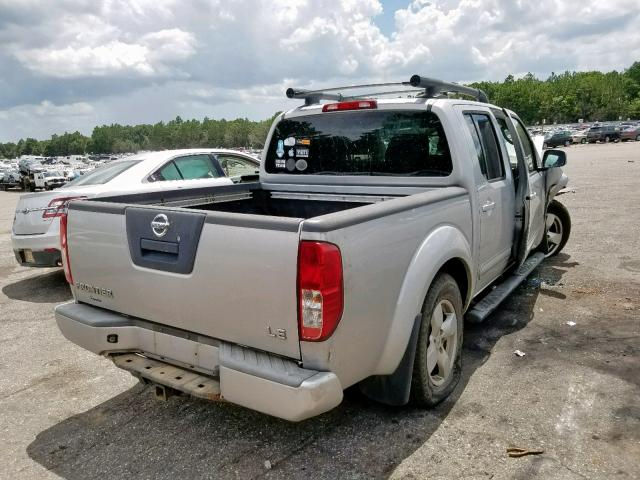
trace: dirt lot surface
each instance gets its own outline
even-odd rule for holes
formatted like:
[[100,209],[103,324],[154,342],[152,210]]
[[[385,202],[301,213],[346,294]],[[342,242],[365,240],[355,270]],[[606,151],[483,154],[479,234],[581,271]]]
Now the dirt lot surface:
[[[17,267],[11,251],[10,230],[18,193],[0,192],[0,465],[1,479],[67,478],[72,479],[150,478],[313,478],[546,479],[640,479],[640,143],[569,147],[568,173],[577,193],[561,196],[573,216],[572,236],[563,254],[545,262],[483,326],[466,326],[463,380],[449,401],[432,410],[382,407],[351,393],[337,409],[301,424],[292,424],[235,406],[175,397],[164,403],[154,400],[152,392],[106,360],[81,349],[62,338],[55,324],[52,307],[71,298],[62,273],[57,270],[35,270]],[[542,455],[510,459],[504,450],[511,446],[545,450]],[[524,357],[513,355],[516,348],[526,353]]]

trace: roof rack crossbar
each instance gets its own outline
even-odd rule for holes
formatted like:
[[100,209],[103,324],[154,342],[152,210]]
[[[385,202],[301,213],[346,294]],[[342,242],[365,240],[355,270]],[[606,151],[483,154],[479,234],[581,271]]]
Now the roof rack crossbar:
[[[488,97],[482,90],[417,75],[413,75],[408,82],[401,82],[370,84],[354,85],[315,90],[311,90],[288,88],[286,91],[286,96],[291,99],[305,99],[305,105],[310,105],[318,103],[322,100],[342,101],[348,99],[355,99],[379,95],[418,93],[424,98],[433,98],[440,94],[450,92],[465,94],[473,97],[478,101],[488,103]],[[399,90],[375,92],[350,96],[346,96],[341,93],[333,93],[346,90],[375,87],[375,88],[396,86],[400,86],[417,88],[422,90]]]
[[474,97],[478,102],[488,103],[488,98],[485,92],[481,90],[454,83],[447,82],[418,75],[413,75],[409,82],[411,86],[425,88],[425,92],[428,97],[433,97],[441,93],[445,93],[449,92],[465,94]]
[[369,92],[367,93],[344,97],[345,100],[349,100],[354,99],[352,100],[367,98],[371,98],[377,96],[391,95],[402,94],[415,94],[416,96],[424,94],[424,89],[407,89],[405,90],[400,90],[377,92]]

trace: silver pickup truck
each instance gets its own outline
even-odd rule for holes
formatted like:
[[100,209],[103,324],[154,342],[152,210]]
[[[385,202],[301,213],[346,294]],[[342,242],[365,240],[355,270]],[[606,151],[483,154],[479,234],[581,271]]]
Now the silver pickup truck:
[[[521,120],[512,112],[490,104],[480,91],[417,76],[395,88],[411,89],[409,98],[385,98],[385,94],[348,96],[346,92],[289,90],[288,97],[305,99],[305,104],[276,117],[262,155],[259,177],[229,186],[130,195],[72,202],[60,222],[64,269],[75,299],[56,308],[56,321],[65,337],[90,351],[112,358],[115,364],[154,386],[159,398],[180,392],[215,400],[223,400],[296,422],[335,408],[342,401],[344,389],[357,384],[366,396],[389,405],[436,405],[452,391],[460,378],[464,320],[482,322],[545,257],[560,252],[568,238],[571,223],[566,209],[552,198],[568,183],[560,168],[567,161],[563,151],[547,150],[541,159]],[[444,91],[475,95],[477,102],[446,98]]]

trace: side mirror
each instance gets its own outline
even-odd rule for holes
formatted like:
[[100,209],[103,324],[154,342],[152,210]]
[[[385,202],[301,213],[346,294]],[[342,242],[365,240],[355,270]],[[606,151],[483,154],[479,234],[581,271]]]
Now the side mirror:
[[543,166],[545,169],[561,167],[566,165],[566,153],[561,150],[548,150],[544,152],[543,159]]

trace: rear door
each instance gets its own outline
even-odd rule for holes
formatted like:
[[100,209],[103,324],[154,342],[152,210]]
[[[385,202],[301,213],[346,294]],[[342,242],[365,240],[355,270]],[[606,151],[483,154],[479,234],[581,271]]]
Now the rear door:
[[477,111],[464,111],[463,116],[476,151],[477,162],[482,176],[479,182],[477,191],[480,211],[480,239],[478,280],[480,289],[492,281],[506,269],[511,256],[514,227],[514,198],[515,194],[512,181],[507,177],[506,160],[502,157],[508,153],[502,151],[499,143],[495,124],[489,112]]
[[526,199],[529,211],[527,228],[526,251],[525,257],[541,243],[545,231],[544,223],[545,212],[544,193],[545,179],[543,173],[538,170],[540,161],[537,151],[523,124],[519,118],[513,114],[510,114],[512,120],[522,149],[522,153],[526,164],[528,173],[527,178],[529,190]]
[[189,332],[196,338],[198,334],[248,346],[293,358],[299,358],[296,283],[300,219],[267,217],[158,207],[121,206],[94,201],[71,204],[68,217],[68,246],[76,297],[78,301],[136,317]]

